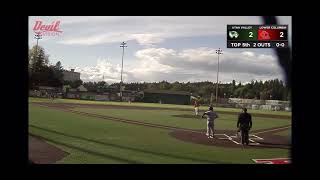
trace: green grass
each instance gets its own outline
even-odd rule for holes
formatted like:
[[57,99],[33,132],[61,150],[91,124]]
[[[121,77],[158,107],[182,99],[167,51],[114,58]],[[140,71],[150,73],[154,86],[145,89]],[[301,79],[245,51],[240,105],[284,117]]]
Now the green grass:
[[[125,109],[104,109],[82,108],[74,108],[74,110],[109,116],[145,122],[178,127],[196,129],[206,129],[206,118],[201,119],[201,117],[195,118],[186,118],[172,116],[175,115],[188,114],[188,112],[181,111],[165,110],[147,110]],[[273,118],[269,118],[253,117],[253,126],[252,130],[256,130],[276,127],[288,125],[290,124],[290,120],[277,119]],[[215,122],[215,128],[218,129],[236,130],[237,116],[228,114],[219,114],[219,118]],[[189,113],[190,114],[194,113],[191,110]]]
[[[193,106],[191,105],[183,105],[167,104],[149,103],[133,102],[130,104],[127,102],[122,102],[102,101],[92,101],[86,100],[66,99],[58,99],[52,100],[54,101],[44,98],[38,98],[30,97],[28,102],[40,102],[61,103],[69,103],[88,104],[92,104],[109,105],[113,105],[118,106],[116,105],[127,106],[148,107],[169,108],[189,109],[193,110]],[[290,116],[291,118],[291,112],[279,111],[258,110],[253,110],[249,109],[250,113],[267,114],[279,115]],[[216,107],[214,108],[216,111],[227,112],[240,112],[240,109],[236,108],[226,108]],[[208,107],[204,106],[200,106],[200,110],[207,110]]]
[[[154,128],[150,128],[142,126],[93,118],[33,105],[29,105],[29,132],[42,137],[48,142],[71,154],[56,163],[238,163],[254,163],[251,159],[260,158],[289,157],[289,151],[281,149],[256,149],[226,148],[202,145],[185,142],[176,139],[169,136],[169,130]],[[128,116],[130,119],[141,118],[141,112],[134,110],[127,110],[128,114],[124,112],[114,111],[103,111],[98,113],[107,113],[111,116]],[[189,126],[196,124],[200,129],[205,123],[201,122],[177,118],[161,122],[170,123],[175,120],[174,124],[184,126],[185,122]],[[155,117],[149,111],[145,111],[144,117]],[[176,111],[168,112],[162,117],[170,117],[170,114],[179,113]],[[153,121],[160,122],[162,119],[150,118]],[[161,112],[156,111],[157,115],[161,116]]]

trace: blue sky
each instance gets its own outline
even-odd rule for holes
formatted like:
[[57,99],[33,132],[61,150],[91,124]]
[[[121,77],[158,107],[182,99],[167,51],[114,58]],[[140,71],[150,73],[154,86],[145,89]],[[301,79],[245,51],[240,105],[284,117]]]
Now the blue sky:
[[[104,74],[105,80],[110,83],[120,81],[121,54],[122,50],[119,46],[122,41],[126,41],[128,46],[125,50],[124,63],[124,82],[150,82],[166,80],[171,82],[178,81],[216,81],[217,58],[214,50],[222,47],[223,53],[220,57],[220,67],[219,80],[223,82],[230,82],[233,78],[237,81],[246,82],[253,80],[266,80],[276,78],[283,79],[282,71],[277,62],[276,57],[271,49],[234,49],[226,48],[226,24],[262,24],[261,17],[205,16],[180,16],[141,16],[135,17],[121,16],[89,17],[79,16],[53,17],[43,16],[39,17],[29,17],[29,47],[36,44],[33,28],[35,21],[40,20],[45,24],[50,24],[54,21],[60,21],[60,30],[64,31],[58,36],[45,36],[39,41],[39,45],[45,48],[46,52],[50,55],[49,60],[54,64],[60,60],[65,69],[75,68],[81,75],[82,81],[101,81]],[[289,24],[289,31],[291,28],[291,17],[278,17],[281,24]],[[289,39],[291,36],[291,30],[289,32]]]

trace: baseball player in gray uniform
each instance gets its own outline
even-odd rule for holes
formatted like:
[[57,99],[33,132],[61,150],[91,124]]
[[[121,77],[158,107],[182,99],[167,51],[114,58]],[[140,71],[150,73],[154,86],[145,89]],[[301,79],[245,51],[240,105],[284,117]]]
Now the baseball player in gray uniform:
[[213,111],[213,107],[211,106],[210,106],[208,111],[204,112],[203,116],[202,114],[202,119],[206,114],[207,118],[207,131],[206,136],[207,134],[208,138],[213,138],[214,136],[214,121],[217,117],[218,119],[218,115],[217,113]]

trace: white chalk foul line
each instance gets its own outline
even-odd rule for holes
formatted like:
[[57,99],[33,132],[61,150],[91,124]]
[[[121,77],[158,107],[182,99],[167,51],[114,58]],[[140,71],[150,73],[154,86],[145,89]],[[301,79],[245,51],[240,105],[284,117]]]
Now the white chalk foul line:
[[[263,140],[264,139],[260,137],[253,134],[251,136],[255,137],[254,138],[255,139]],[[253,138],[252,138],[252,139],[253,139]]]
[[[248,135],[255,138],[249,138],[249,141],[253,143],[249,143],[252,145],[259,145],[260,143],[254,141],[253,139],[257,139],[262,140],[264,139],[260,137],[252,134]],[[231,137],[231,139],[229,138],[219,138],[221,139],[225,139],[234,140],[232,138],[241,138],[236,135],[233,136],[228,136]],[[240,144],[239,142],[238,144]]]
[[229,136],[225,134],[223,135],[229,138],[228,139],[236,144],[241,144],[235,141]]
[[251,139],[249,139],[249,141],[253,142],[249,144],[253,145],[259,145],[261,143],[256,142]]
[[269,132],[275,131],[283,129],[286,129],[292,126],[290,124],[290,126],[279,128],[268,130],[255,133],[255,134],[259,134]]

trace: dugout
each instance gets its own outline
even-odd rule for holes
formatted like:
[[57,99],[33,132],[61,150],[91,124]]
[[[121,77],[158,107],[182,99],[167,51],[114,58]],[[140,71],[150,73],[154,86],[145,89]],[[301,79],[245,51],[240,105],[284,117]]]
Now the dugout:
[[144,90],[143,93],[143,102],[149,103],[153,103],[172,104],[177,104],[186,105],[190,104],[190,101],[191,93],[184,91],[177,91],[159,90]]

